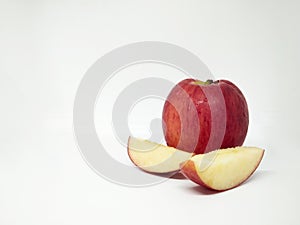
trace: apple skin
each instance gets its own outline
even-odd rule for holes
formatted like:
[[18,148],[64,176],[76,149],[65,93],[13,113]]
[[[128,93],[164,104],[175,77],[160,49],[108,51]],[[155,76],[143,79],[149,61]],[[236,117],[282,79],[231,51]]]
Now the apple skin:
[[222,80],[201,82],[194,79],[185,79],[177,84],[171,91],[166,100],[163,110],[163,129],[166,142],[169,146],[197,154],[202,154],[217,149],[234,147],[242,145],[246,137],[249,121],[249,116],[247,103],[245,98],[239,88],[231,82],[227,80]]

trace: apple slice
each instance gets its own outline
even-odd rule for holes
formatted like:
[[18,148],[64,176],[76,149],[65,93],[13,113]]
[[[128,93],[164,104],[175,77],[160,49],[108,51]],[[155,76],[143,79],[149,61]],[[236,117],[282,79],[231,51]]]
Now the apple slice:
[[222,149],[203,154],[195,155],[185,163],[181,164],[181,172],[189,179],[198,184],[202,185],[211,189],[220,191],[230,189],[235,187],[242,183],[249,178],[256,169],[260,163],[262,159],[264,154],[264,150],[259,148],[251,147],[237,147],[235,148]]
[[132,137],[129,137],[128,142],[128,154],[131,160],[135,165],[144,170],[148,172],[157,173],[167,173],[172,172],[179,171],[180,167],[180,164],[191,158],[194,153],[189,153],[172,147],[168,147],[157,143],[146,140],[136,138]]

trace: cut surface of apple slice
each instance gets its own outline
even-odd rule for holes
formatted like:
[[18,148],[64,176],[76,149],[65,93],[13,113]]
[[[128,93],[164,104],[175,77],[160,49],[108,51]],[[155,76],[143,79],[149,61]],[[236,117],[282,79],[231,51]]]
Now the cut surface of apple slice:
[[230,189],[235,187],[242,183],[249,178],[256,169],[260,163],[262,159],[264,154],[264,150],[259,148],[251,147],[237,147],[235,148],[221,149],[204,154],[196,155],[181,165],[181,172],[189,179],[193,181],[198,184],[202,185],[211,189],[220,191]]
[[191,158],[193,154],[171,147],[166,146],[150,141],[132,137],[129,137],[128,142],[128,154],[131,160],[135,165],[144,170],[148,172],[157,173],[166,173],[179,171],[180,167],[180,164]]

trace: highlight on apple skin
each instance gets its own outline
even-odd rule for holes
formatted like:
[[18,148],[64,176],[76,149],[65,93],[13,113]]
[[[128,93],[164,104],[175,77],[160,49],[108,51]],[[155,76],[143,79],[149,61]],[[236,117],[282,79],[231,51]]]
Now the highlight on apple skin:
[[205,82],[192,79],[185,79],[177,84],[170,92],[165,103],[162,116],[163,120],[163,129],[165,138],[167,145],[173,147],[197,154],[205,153],[216,149],[233,147],[242,145],[245,139],[248,130],[249,118],[248,108],[246,100],[239,88],[231,82],[226,80],[219,80],[215,81],[209,80]]
[[193,154],[170,147],[146,140],[132,137],[129,137],[128,141],[128,145],[127,149],[129,157],[134,164],[141,169],[148,172],[154,173],[158,173],[162,174],[174,172],[179,171],[180,167],[180,164],[184,162],[190,158]]
[[198,184],[213,190],[222,191],[226,190],[231,189],[239,185],[245,181],[252,175],[259,165],[262,159],[264,154],[264,150],[260,148],[250,147],[237,147],[235,148],[231,148],[218,150],[203,154],[196,155],[191,158],[185,162],[181,164],[181,173],[189,179],[194,182]]

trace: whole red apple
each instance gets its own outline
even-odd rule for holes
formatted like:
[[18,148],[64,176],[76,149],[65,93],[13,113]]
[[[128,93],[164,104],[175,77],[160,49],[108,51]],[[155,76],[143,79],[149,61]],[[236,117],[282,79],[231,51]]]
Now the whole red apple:
[[221,148],[225,148],[239,146],[243,144],[247,133],[249,121],[248,107],[245,98],[239,88],[231,82],[226,80],[219,80],[215,81],[209,80],[205,82],[192,79],[185,79],[177,84],[171,91],[166,100],[163,111],[163,128],[166,141],[168,145],[183,150],[200,154]]

